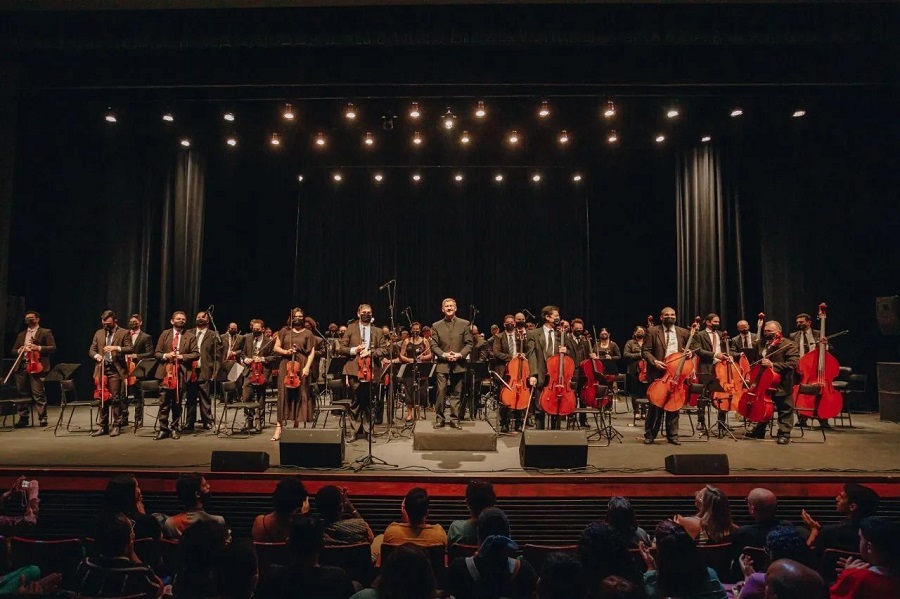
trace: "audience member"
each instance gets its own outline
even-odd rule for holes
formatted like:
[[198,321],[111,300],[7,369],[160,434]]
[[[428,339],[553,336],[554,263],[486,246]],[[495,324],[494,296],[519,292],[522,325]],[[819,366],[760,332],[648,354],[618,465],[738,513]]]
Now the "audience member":
[[215,563],[216,585],[219,592],[219,599],[252,599],[259,580],[258,564],[256,554],[251,543],[247,542],[234,542],[226,546],[218,555]]
[[[812,555],[803,538],[794,526],[777,526],[771,529],[763,545],[770,563],[782,559],[790,559],[806,565],[810,564]],[[769,564],[753,564],[753,560],[748,555],[742,554],[739,559],[740,568],[744,577],[744,581],[739,595],[740,599],[764,599],[765,593],[765,572],[755,570]]]
[[868,487],[854,483],[846,483],[841,492],[836,497],[836,511],[843,516],[843,522],[823,526],[813,519],[805,509],[800,512],[804,522],[810,529],[810,533],[807,544],[815,549],[817,555],[821,556],[828,548],[856,552],[859,543],[858,538],[859,523],[862,519],[876,514],[879,503],[879,496],[875,491]]
[[292,520],[296,515],[308,513],[309,509],[308,493],[303,484],[298,477],[281,478],[273,493],[274,511],[267,514],[256,516],[252,525],[252,539],[256,542],[285,542],[288,537]]
[[181,473],[178,478],[176,484],[176,493],[184,512],[168,517],[165,521],[163,527],[163,533],[168,538],[177,540],[181,538],[186,529],[198,522],[207,521],[215,521],[224,527],[225,523],[223,516],[213,515],[206,512],[205,508],[209,502],[211,495],[211,487],[203,475],[199,473]]
[[643,584],[642,577],[623,540],[618,532],[608,524],[599,522],[593,522],[585,527],[579,539],[577,553],[583,567],[584,574],[588,577],[587,582],[590,597],[595,598],[599,596],[600,585],[605,578],[611,575],[621,576],[639,585]]
[[0,496],[0,502],[3,508],[3,513],[21,513],[21,516],[10,516],[4,515],[0,516],[0,535],[12,535],[20,533],[24,530],[37,524],[39,510],[38,481],[34,480],[26,480],[24,476],[20,476],[13,484],[11,488]]
[[131,520],[124,514],[119,512],[111,512],[101,516],[95,538],[98,546],[98,556],[85,558],[78,567],[75,579],[78,585],[76,590],[79,595],[94,597],[118,597],[140,595],[150,598],[161,597],[163,592],[163,583],[148,565],[143,564],[135,554],[133,544],[135,533]]
[[860,559],[851,559],[844,562],[842,571],[830,591],[831,599],[856,599],[900,597],[900,527],[884,517],[868,517],[861,520],[858,534]]
[[199,520],[185,530],[180,541],[182,559],[181,566],[175,577],[173,584],[173,595],[178,599],[196,599],[218,597],[217,578],[215,568],[218,557],[230,542],[229,532],[222,523],[215,519]]
[[771,491],[764,488],[753,488],[746,498],[749,516],[754,520],[751,524],[740,526],[731,536],[733,552],[732,557],[735,568],[739,568],[739,558],[746,547],[752,547],[761,548],[765,546],[768,533],[777,526],[793,526],[788,520],[777,520],[777,496]]
[[319,565],[318,561],[323,542],[323,525],[317,518],[309,516],[299,516],[293,520],[289,533],[288,546],[292,555],[292,561],[286,566],[276,571],[260,585],[259,598],[290,599],[297,597],[307,597],[319,599],[346,599],[355,593],[355,589],[349,576],[342,568]]
[[372,543],[374,535],[370,527],[350,501],[347,490],[333,485],[325,485],[317,492],[315,504],[324,524],[323,537],[325,546],[342,545],[349,545],[361,543]]
[[765,595],[766,599],[828,599],[828,589],[820,575],[809,567],[789,559],[781,559],[772,563],[766,571],[766,586]]
[[731,535],[737,528],[731,517],[730,506],[727,496],[719,489],[710,485],[706,486],[695,493],[695,505],[698,511],[695,516],[688,517],[676,516],[674,521],[682,526],[698,544],[715,544],[729,541]]
[[383,541],[385,544],[400,545],[408,542],[419,546],[442,545],[447,545],[447,536],[443,528],[437,524],[427,524],[427,519],[429,503],[429,498],[426,490],[420,487],[415,487],[408,492],[401,505],[402,522],[393,522],[386,528]]
[[470,513],[469,519],[461,520],[454,520],[447,530],[448,544],[458,543],[472,545],[478,544],[476,528],[476,521],[483,510],[496,504],[496,496],[491,482],[483,482],[473,481],[468,484],[466,491],[466,504]]
[[516,558],[517,545],[510,537],[509,520],[503,511],[493,506],[481,511],[476,524],[476,536],[479,546],[477,553],[474,557],[457,558],[452,561],[447,572],[447,585],[451,595],[456,599],[497,599],[501,597],[512,599],[529,599],[533,597],[536,586],[537,576],[532,566],[527,562]]
[[600,599],[646,599],[647,596],[644,587],[624,578],[612,575],[604,579],[601,584],[599,596]]
[[558,552],[549,554],[543,563],[537,585],[537,599],[586,599],[588,595],[588,588],[582,570],[582,565],[577,556],[567,553]]
[[608,503],[605,522],[616,530],[624,542],[627,548],[637,548],[641,541],[648,545],[652,542],[651,541],[649,534],[643,529],[638,526],[636,516],[633,508],[630,502],[627,498],[619,496],[613,496]]
[[134,533],[136,539],[150,538],[156,540],[161,539],[162,531],[159,521],[154,516],[146,514],[142,493],[137,480],[133,474],[124,474],[113,477],[107,484],[104,496],[104,511],[110,513],[118,512],[123,514],[134,523]]
[[373,584],[373,588],[364,589],[353,595],[350,599],[434,599],[436,592],[436,583],[432,567],[427,555],[417,546],[410,544],[405,544],[396,549],[385,562],[382,566],[380,574]]
[[641,554],[647,566],[647,571],[644,576],[646,594],[650,598],[677,597],[681,599],[726,599],[727,595],[714,570],[703,565],[696,544],[683,527],[671,520],[664,520],[657,525],[654,533],[657,558],[653,557],[648,547],[644,544],[640,545]]

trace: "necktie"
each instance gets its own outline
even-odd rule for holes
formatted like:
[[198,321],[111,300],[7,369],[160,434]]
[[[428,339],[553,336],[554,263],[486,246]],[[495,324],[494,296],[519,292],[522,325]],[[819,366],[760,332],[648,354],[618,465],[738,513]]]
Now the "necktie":
[[748,335],[742,335],[743,343],[743,347],[745,348],[749,348],[750,346],[750,336]]
[[548,355],[553,353],[552,350],[552,344],[553,346],[552,337],[552,333],[548,331],[546,335],[545,342],[545,346],[546,352]]
[[671,339],[670,337],[671,331],[670,329],[666,329],[666,348],[668,349]]
[[369,327],[367,326],[363,328],[363,342],[367,350],[369,347]]
[[805,331],[801,333],[801,350],[800,355],[802,356],[809,352],[809,348],[807,336],[807,334]]
[[173,352],[177,353],[179,345],[180,337],[179,333],[176,330],[173,337],[173,346],[172,348]]
[[[104,356],[104,364],[112,364],[112,358],[111,353],[106,353]],[[112,333],[107,331],[106,336],[106,346],[112,345]]]

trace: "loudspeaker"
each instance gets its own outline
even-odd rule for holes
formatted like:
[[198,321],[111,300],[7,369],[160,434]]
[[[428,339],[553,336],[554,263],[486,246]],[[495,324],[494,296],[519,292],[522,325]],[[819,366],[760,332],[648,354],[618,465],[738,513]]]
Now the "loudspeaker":
[[554,469],[563,469],[584,468],[587,464],[588,443],[584,433],[580,431],[556,431],[524,430],[519,448],[520,462],[522,467]]
[[880,362],[877,365],[877,381],[880,419],[888,421],[900,422],[900,363]]
[[896,335],[900,334],[900,296],[876,297],[876,318],[882,335]]
[[262,472],[268,469],[270,456],[267,452],[257,451],[212,451],[210,467],[212,472]]
[[722,475],[729,475],[729,464],[728,455],[724,454],[672,454],[665,457],[665,468],[669,473],[677,475],[707,475],[711,474]]
[[280,464],[305,467],[339,468],[343,465],[345,450],[344,437],[342,429],[290,429],[284,428],[279,445],[280,455]]

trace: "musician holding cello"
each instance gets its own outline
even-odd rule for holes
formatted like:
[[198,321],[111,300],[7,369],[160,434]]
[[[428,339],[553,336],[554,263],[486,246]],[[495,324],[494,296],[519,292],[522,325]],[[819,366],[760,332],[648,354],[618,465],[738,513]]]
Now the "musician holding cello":
[[[520,381],[522,366],[524,366],[526,381],[528,377],[528,366],[525,354],[525,338],[524,315],[522,315],[522,326],[518,329],[513,315],[507,314],[503,320],[503,331],[494,336],[492,350],[494,356],[501,368],[499,374],[517,391],[516,383]],[[508,433],[510,429],[510,420],[514,420],[514,430],[519,433],[524,425],[524,418],[530,394],[524,387],[520,385],[518,399],[524,402],[524,406],[516,405],[516,394],[509,395],[512,399],[508,404],[502,400],[502,392],[498,410],[498,414],[501,433]],[[514,367],[509,366],[515,361]]]
[[[159,431],[154,440],[162,440],[167,438],[180,439],[180,424],[185,386],[185,365],[189,366],[199,355],[195,336],[184,328],[188,320],[184,311],[174,311],[170,319],[171,328],[162,332],[157,343],[155,355],[159,363],[155,377],[161,381],[160,386],[163,393],[163,402],[160,406],[158,422]],[[172,420],[171,426],[169,420],[170,412]]]
[[[571,322],[571,335],[566,339],[567,353],[573,360],[576,366],[574,386],[579,407],[595,407],[585,405],[582,395],[582,391],[588,379],[585,373],[585,368],[591,368],[590,363],[582,369],[582,365],[587,360],[597,360],[602,359],[592,347],[591,341],[585,331],[584,321],[580,318],[573,318]],[[580,414],[578,423],[583,429],[588,427],[586,414]],[[619,348],[615,347],[616,355]],[[599,382],[595,380],[595,384]]]
[[90,436],[95,437],[108,434],[111,438],[120,435],[121,409],[121,402],[124,395],[124,382],[127,378],[127,367],[125,356],[134,352],[131,337],[125,329],[118,327],[116,312],[106,309],[101,315],[101,328],[94,333],[88,354],[96,363],[94,374],[95,385],[100,394],[101,404],[97,420],[99,428],[93,431]]
[[[683,352],[687,360],[691,359],[691,352],[686,346],[690,334],[688,330],[675,325],[676,313],[672,307],[664,307],[660,314],[661,324],[649,328],[642,349],[642,355],[647,364],[647,379],[650,384],[667,373],[666,359],[674,354]],[[679,410],[669,411],[650,403],[645,423],[644,444],[653,444],[665,418],[667,439],[670,444],[680,445],[678,438]]]
[[[720,331],[721,321],[719,315],[710,312],[705,319],[705,328],[695,335],[690,348],[698,358],[697,374],[711,375],[705,383],[708,388],[715,379],[713,375],[715,365],[722,361],[726,362],[732,359],[723,335]],[[698,430],[706,430],[705,410],[701,408],[698,412]],[[726,423],[727,411],[717,410],[717,417],[719,422]]]
[[[795,343],[782,337],[782,326],[778,321],[770,320],[764,323],[762,339],[758,339],[756,349],[760,357],[759,366],[772,369],[779,378],[772,393],[775,408],[777,412],[778,424],[777,443],[782,446],[789,443],[794,421],[793,387],[794,373],[799,361],[799,352]],[[764,438],[769,422],[760,422],[745,436],[759,439]]]
[[371,402],[375,401],[375,386],[380,377],[381,370],[380,365],[381,358],[386,357],[390,354],[389,339],[380,328],[373,325],[373,310],[369,304],[359,304],[357,311],[357,319],[349,324],[341,337],[338,348],[338,354],[349,358],[344,365],[343,372],[351,399],[350,412],[350,420],[355,436],[364,438],[371,430],[370,412],[372,408]]
[[298,428],[301,420],[305,423],[313,423],[315,398],[311,396],[311,382],[310,372],[317,358],[316,352],[317,338],[305,325],[304,313],[301,308],[296,307],[291,310],[289,325],[281,329],[274,337],[273,353],[282,358],[279,365],[278,382],[277,425],[272,441],[280,441],[282,429],[289,421],[293,421],[293,427]]
[[560,344],[557,329],[560,323],[560,315],[558,306],[548,305],[541,309],[542,326],[528,331],[526,338],[526,352],[531,373],[529,384],[537,390],[534,395],[531,408],[534,414],[535,427],[539,430],[558,426],[558,421],[546,422],[546,416],[540,404],[538,391],[542,391],[549,384],[549,376],[547,364],[549,358],[557,354],[565,355],[568,351],[564,343]]
[[[56,345],[51,329],[40,327],[40,314],[33,310],[27,310],[24,315],[26,329],[19,333],[12,349],[12,353],[17,359],[14,369],[15,382],[19,393],[24,396],[30,396],[35,403],[40,427],[47,427],[46,396],[44,386],[44,378],[51,369],[49,355],[56,351]],[[18,406],[18,418],[15,424],[15,429],[29,426],[29,406],[21,402]]]

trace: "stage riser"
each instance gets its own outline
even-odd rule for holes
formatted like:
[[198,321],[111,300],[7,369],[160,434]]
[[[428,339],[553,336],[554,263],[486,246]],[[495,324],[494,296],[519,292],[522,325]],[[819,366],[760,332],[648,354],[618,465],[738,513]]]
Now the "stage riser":
[[446,426],[440,429],[433,429],[431,423],[424,421],[416,422],[413,438],[413,451],[463,451],[470,452],[497,451],[497,434],[485,421],[475,420],[460,423],[461,429],[459,430]]

